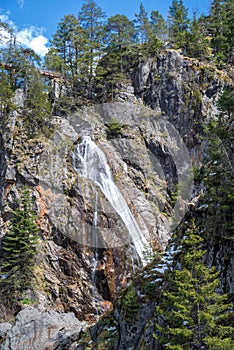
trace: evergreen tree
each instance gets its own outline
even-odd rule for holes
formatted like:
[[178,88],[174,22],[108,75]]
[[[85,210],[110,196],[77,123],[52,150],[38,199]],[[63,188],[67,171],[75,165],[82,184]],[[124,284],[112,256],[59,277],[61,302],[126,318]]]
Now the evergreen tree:
[[165,41],[165,40],[167,36],[167,25],[165,20],[161,14],[157,11],[152,11],[151,14],[151,20],[150,22],[152,30],[153,35],[160,39],[160,40]]
[[217,105],[221,111],[221,115],[222,117],[225,113],[226,114],[229,116],[230,120],[231,118],[234,114],[234,87],[230,86],[228,87],[226,87],[223,92],[219,98]]
[[175,269],[169,277],[169,290],[163,292],[161,303],[157,308],[158,322],[156,326],[157,332],[156,337],[163,349],[175,349],[179,350],[188,349],[203,349],[226,350],[231,349],[234,344],[234,339],[232,338],[234,327],[225,325],[231,315],[230,309],[231,305],[227,303],[227,295],[219,295],[216,291],[219,284],[218,274],[214,268],[207,268],[202,260],[205,253],[203,249],[203,240],[198,234],[194,223],[192,223],[191,228],[187,230],[181,244],[181,268]]
[[184,5],[182,0],[172,0],[172,4],[169,8],[169,14],[168,18],[169,28],[169,38],[173,47],[176,48],[180,48],[184,50],[186,53],[186,49],[188,30],[189,23],[188,14],[188,10]]
[[14,211],[13,216],[10,220],[10,224],[4,237],[2,248],[2,253],[0,269],[1,278],[0,281],[1,291],[7,296],[16,297],[26,290],[30,285],[33,274],[33,270],[35,265],[35,257],[37,250],[39,230],[39,226],[36,222],[36,216],[32,208],[31,197],[28,189],[24,189],[21,198],[21,200],[18,206]]
[[12,87],[10,74],[8,72],[5,68],[4,66],[0,66],[0,119],[2,127],[3,127],[7,117],[10,110],[11,109],[15,107],[16,108],[12,102],[11,102],[14,95],[14,91]]
[[125,48],[134,43],[136,34],[136,31],[133,24],[125,15],[121,15],[117,14],[117,15],[110,17],[105,28],[107,33],[108,39],[108,46],[107,50],[120,49]]
[[51,115],[52,106],[49,97],[49,90],[48,86],[41,75],[37,70],[31,70],[30,76],[28,77],[26,99],[25,97],[23,110],[24,124],[28,131],[28,136],[35,135],[41,133],[48,134],[49,130],[49,123]]
[[[74,79],[81,75],[80,72],[83,71],[82,67],[87,66],[86,56],[87,46],[87,34],[85,30],[79,25],[77,18],[73,15],[67,15],[59,22],[57,30],[53,37],[51,42],[52,46],[46,56],[46,66],[50,69],[54,69],[71,78]],[[87,75],[87,71],[83,73]]]
[[211,36],[211,44],[213,51],[218,63],[221,64],[223,61],[232,63],[234,58],[234,4],[233,0],[213,0],[211,6],[210,15],[208,19],[209,27],[209,33]]
[[87,50],[86,54],[88,70],[88,77],[90,84],[90,88],[92,91],[92,81],[96,64],[97,59],[100,57],[103,52],[105,40],[104,23],[105,15],[101,8],[92,0],[86,0],[82,6],[80,11],[78,14],[78,19],[81,25],[87,33]]
[[62,57],[61,58],[61,53],[57,47],[51,46],[45,56],[44,68],[52,71],[64,74],[64,71],[66,71],[65,67],[65,63]]
[[32,74],[36,70],[40,67],[41,59],[32,49],[19,47],[19,48],[15,47],[11,54],[11,60],[14,60],[13,61],[12,65],[13,69],[10,68],[10,75],[14,77],[12,79],[11,77],[12,85],[13,89],[19,88],[19,87],[24,89],[25,98],[27,95],[28,87],[28,83]]
[[187,36],[187,46],[186,44],[187,49],[187,53],[189,56],[198,58],[203,59],[205,58],[208,52],[209,42],[207,38],[201,22],[197,19],[196,12],[194,12],[193,19],[190,24],[190,28],[189,32]]
[[228,155],[228,150],[231,149],[233,141],[233,131],[228,128],[228,124],[224,126],[222,114],[217,121],[211,121],[207,128],[207,137],[209,141],[207,152],[207,157],[205,160],[205,164],[202,170],[203,183],[206,189],[201,199],[202,207],[202,211],[206,218],[203,223],[203,226],[211,240],[229,239],[233,239],[234,225],[233,206],[234,208],[234,177],[232,161],[232,154]]
[[134,21],[136,29],[138,33],[138,39],[140,44],[143,44],[149,42],[150,38],[151,38],[152,32],[150,24],[148,17],[148,15],[144,7],[141,2],[140,7],[139,14],[135,14],[136,19]]

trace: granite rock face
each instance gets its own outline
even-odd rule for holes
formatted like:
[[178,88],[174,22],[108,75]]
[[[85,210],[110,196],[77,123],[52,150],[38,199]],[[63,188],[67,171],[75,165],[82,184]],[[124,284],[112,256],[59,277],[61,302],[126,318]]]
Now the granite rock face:
[[4,144],[3,136],[4,135],[0,134],[0,208],[2,208],[2,201],[4,193],[4,187],[6,171],[6,154]]
[[32,307],[28,307],[19,313],[16,318],[15,324],[12,326],[6,323],[0,323],[0,350],[43,350],[49,349],[53,350],[72,349],[69,345],[78,337],[81,330],[85,330],[87,326],[87,322],[80,322],[73,313],[59,313],[51,310],[42,312],[37,309]]
[[[8,125],[0,139],[0,201],[2,195],[1,226],[1,237],[5,234],[9,219],[24,186],[28,185],[31,189],[41,231],[41,245],[36,272],[37,287],[34,292],[39,309],[27,308],[18,313],[15,325],[8,329],[9,324],[0,324],[1,350],[36,349],[75,349],[79,332],[85,321],[93,325],[102,314],[113,310],[112,303],[119,291],[128,286],[141,267],[134,243],[120,216],[116,214],[98,186],[74,170],[73,162],[74,148],[80,143],[82,136],[90,136],[104,154],[115,181],[142,232],[157,251],[164,251],[172,231],[184,216],[190,205],[196,203],[197,190],[193,187],[192,166],[200,166],[205,154],[205,143],[202,137],[204,124],[217,113],[215,102],[229,78],[224,74],[193,59],[182,57],[177,51],[168,50],[137,65],[131,73],[129,83],[121,85],[114,101],[84,108],[64,117],[53,116],[54,129],[49,139],[42,136],[29,140],[20,122],[20,114],[11,114]],[[124,341],[135,350],[146,341],[152,341],[151,350],[156,346],[149,333],[153,331],[152,316],[155,304],[146,298],[136,321],[130,325],[124,321],[117,307],[114,312],[115,322],[106,331],[121,332],[116,341],[116,349],[124,349]],[[231,246],[210,250],[210,262],[217,257],[220,270],[228,277],[227,290],[233,291],[233,261],[224,260],[223,256],[230,256]],[[102,243],[106,238],[110,245],[104,246],[94,240],[95,232],[99,232]],[[186,184],[186,191],[180,192],[175,202],[174,195],[179,184]],[[16,103],[22,103],[22,91],[17,91]],[[113,121],[118,122],[119,132],[112,132]],[[119,232],[124,244],[116,244]],[[26,328],[30,335],[29,340],[24,338]],[[33,338],[38,342],[36,347],[32,347]]]

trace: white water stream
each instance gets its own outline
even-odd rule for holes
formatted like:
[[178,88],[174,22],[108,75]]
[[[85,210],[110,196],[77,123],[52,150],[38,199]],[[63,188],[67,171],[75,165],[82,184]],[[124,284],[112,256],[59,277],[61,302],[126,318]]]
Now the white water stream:
[[143,265],[147,264],[147,259],[144,251],[150,251],[149,243],[142,233],[125,200],[113,179],[113,177],[105,155],[99,147],[91,140],[90,136],[83,136],[80,144],[77,145],[74,152],[73,165],[76,171],[82,176],[94,181],[99,187],[115,211],[122,219],[129,233],[131,239],[140,258]]

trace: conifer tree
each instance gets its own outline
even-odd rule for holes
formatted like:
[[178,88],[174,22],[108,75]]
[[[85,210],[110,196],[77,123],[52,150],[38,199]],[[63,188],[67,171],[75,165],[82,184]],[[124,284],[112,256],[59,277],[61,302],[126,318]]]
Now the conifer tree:
[[45,60],[47,68],[56,70],[68,77],[74,79],[81,76],[81,72],[87,75],[87,69],[84,73],[82,68],[88,64],[86,59],[87,43],[87,34],[85,30],[81,27],[77,19],[74,15],[66,15],[59,23],[56,33],[55,33],[51,42],[52,46],[46,56],[46,60]]
[[4,126],[4,122],[10,109],[14,107],[14,104],[10,101],[13,97],[14,93],[14,91],[12,87],[10,76],[5,68],[0,66],[0,117],[1,125]]
[[210,121],[208,128],[207,134],[209,141],[207,152],[207,156],[203,170],[203,180],[206,189],[201,200],[203,207],[202,213],[207,217],[203,224],[208,236],[213,240],[216,239],[233,239],[234,225],[233,206],[234,208],[234,177],[232,159],[227,152],[233,141],[233,131],[228,129],[228,125],[224,125],[221,114],[219,121]]
[[157,308],[158,322],[156,326],[157,332],[156,337],[158,339],[162,349],[175,349],[179,350],[188,349],[203,349],[226,350],[231,349],[234,344],[234,340],[232,337],[234,331],[234,327],[224,324],[230,318],[231,312],[231,305],[227,303],[227,295],[221,295],[216,292],[219,282],[219,274],[215,271],[215,267],[207,268],[202,260],[205,253],[203,249],[203,240],[198,234],[194,223],[192,223],[191,228],[187,230],[182,241],[181,254],[181,268],[175,269],[169,277],[169,290],[163,292],[161,304]]
[[213,51],[218,63],[227,62],[233,63],[234,57],[234,34],[233,36],[234,28],[234,4],[233,0],[227,0],[223,1],[219,0],[213,0],[211,6],[210,15],[208,19],[209,27],[209,32],[211,36],[211,44]]
[[105,39],[104,25],[105,23],[105,15],[101,8],[92,0],[86,0],[82,6],[78,14],[78,19],[81,25],[85,30],[87,34],[87,50],[86,54],[88,70],[88,77],[90,84],[90,88],[94,74],[95,66],[96,59],[97,60],[103,52]]
[[186,9],[182,0],[172,0],[172,4],[169,8],[169,14],[168,18],[169,28],[169,37],[173,47],[176,48],[180,48],[186,51],[186,47],[188,30],[189,22],[188,15],[188,11],[187,7]]
[[157,11],[152,11],[151,14],[151,20],[150,22],[152,30],[153,35],[159,38],[160,40],[165,41],[167,34],[167,27],[166,22],[162,15]]
[[136,34],[136,31],[133,24],[125,15],[121,15],[117,14],[117,15],[110,17],[105,28],[108,34],[108,50],[119,49],[125,48],[134,43]]
[[31,198],[29,190],[25,188],[22,193],[21,200],[17,208],[14,210],[12,218],[10,220],[10,224],[4,237],[2,248],[2,252],[0,268],[0,284],[1,290],[6,296],[15,297],[22,294],[30,285],[33,274],[33,270],[35,265],[35,256],[37,251],[39,232],[39,227],[36,221],[36,216],[32,208]]
[[141,2],[140,7],[140,9],[138,14],[135,14],[136,19],[135,20],[135,26],[137,30],[139,38],[138,39],[140,44],[143,44],[149,42],[152,32],[147,12]]
[[45,56],[44,67],[45,69],[64,74],[64,67],[65,63],[62,57],[61,57],[59,49],[53,46],[51,46]]
[[24,102],[23,112],[25,125],[28,131],[28,136],[30,136],[42,133],[47,134],[49,130],[49,124],[51,113],[52,108],[48,93],[49,91],[48,86],[38,71],[32,69],[29,77],[28,77],[26,98]]
[[187,36],[187,42],[186,49],[187,47],[187,52],[186,52],[188,56],[204,59],[206,56],[208,52],[209,42],[207,38],[201,22],[197,18],[196,12],[194,12],[193,18],[190,24],[189,32]]
[[225,115],[226,113],[229,117],[231,119],[234,114],[234,88],[233,86],[229,86],[225,88],[219,99],[217,103],[218,106],[221,111],[221,116]]

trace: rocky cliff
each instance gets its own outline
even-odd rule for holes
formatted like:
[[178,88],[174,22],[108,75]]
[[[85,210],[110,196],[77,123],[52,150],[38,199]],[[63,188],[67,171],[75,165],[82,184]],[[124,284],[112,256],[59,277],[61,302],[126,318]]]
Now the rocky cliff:
[[[116,295],[132,281],[144,263],[154,251],[164,251],[170,236],[189,210],[197,205],[200,189],[194,186],[192,168],[201,166],[206,150],[206,142],[203,137],[204,125],[217,114],[216,102],[223,87],[232,81],[229,76],[213,67],[182,56],[176,51],[168,50],[151,59],[136,64],[129,75],[128,82],[119,86],[113,101],[85,107],[62,116],[54,116],[50,137],[40,136],[29,139],[21,119],[20,110],[10,114],[8,124],[1,137],[0,161],[1,165],[0,193],[2,197],[2,235],[4,235],[11,212],[25,184],[30,186],[34,199],[41,231],[40,250],[33,291],[27,291],[35,306],[42,313],[49,309],[62,313],[73,312],[78,319],[93,324],[103,313],[111,312]],[[114,321],[107,318],[100,328],[100,324],[91,331],[91,335],[79,349],[90,343],[91,349],[100,334],[104,337],[105,349],[155,349],[155,341],[151,335],[153,330],[154,292],[142,293],[140,280],[145,278],[149,283],[153,269],[138,277],[133,287],[139,299],[143,298],[141,308],[134,322],[129,319],[125,322],[117,303],[114,313]],[[103,171],[103,163],[111,172],[111,191],[114,183],[125,200],[118,214],[109,201],[98,180],[103,173],[107,179],[107,170]],[[210,261],[214,262],[214,254],[220,256],[219,263],[224,275],[229,276],[228,289],[233,292],[234,282],[231,277],[234,268],[230,245],[210,250]],[[91,146],[82,144],[83,137],[91,137],[98,149],[98,156],[92,154],[91,169],[95,169],[95,182],[87,170],[89,166],[87,153]],[[17,345],[7,346],[15,330],[8,325],[1,337],[1,349],[18,349]],[[137,235],[136,230],[125,224],[126,207],[128,207],[144,239]],[[75,349],[75,343],[70,346],[69,339],[63,348],[51,343],[50,349]],[[18,90],[15,102],[20,106],[23,96]],[[82,153],[85,162],[83,171],[78,165]],[[65,92],[56,85],[56,99]],[[24,349],[35,349],[30,342],[25,345]],[[46,350],[48,338],[39,347]],[[75,157],[77,146],[81,153]],[[111,341],[110,333],[115,335]],[[105,343],[107,337],[110,344]]]

